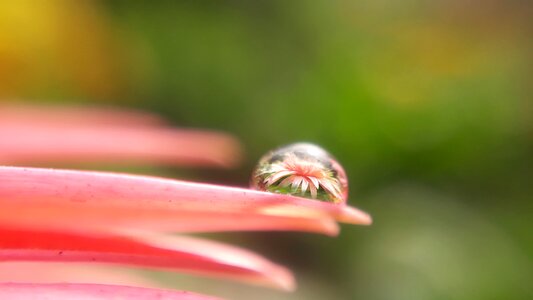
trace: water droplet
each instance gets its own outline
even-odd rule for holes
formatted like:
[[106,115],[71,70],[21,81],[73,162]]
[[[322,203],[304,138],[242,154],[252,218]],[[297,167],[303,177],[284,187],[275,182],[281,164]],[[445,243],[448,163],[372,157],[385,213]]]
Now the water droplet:
[[282,147],[268,153],[262,157],[253,172],[251,182],[251,187],[258,190],[287,194],[330,202],[337,203],[345,203],[348,195],[348,184],[346,174],[344,170],[336,160],[326,151],[320,147],[309,143],[297,143]]

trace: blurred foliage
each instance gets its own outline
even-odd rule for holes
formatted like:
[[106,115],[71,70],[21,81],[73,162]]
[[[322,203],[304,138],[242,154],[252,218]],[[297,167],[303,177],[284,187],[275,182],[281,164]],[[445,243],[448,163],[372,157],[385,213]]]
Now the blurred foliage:
[[294,268],[301,279],[300,290],[292,296],[254,289],[201,280],[175,279],[173,285],[242,299],[310,299],[529,299],[533,297],[532,183],[533,124],[531,114],[533,7],[529,1],[457,1],[385,1],[95,1],[19,1],[0,4],[0,96],[48,101],[102,101],[157,111],[181,126],[217,128],[239,136],[249,151],[245,166],[229,175],[220,171],[201,171],[190,175],[196,178],[244,186],[256,159],[269,149],[296,141],[313,141],[331,151],[346,168],[351,184],[351,203],[372,212],[376,224],[369,228],[345,227],[338,240],[299,234],[263,233],[240,236],[241,242]]

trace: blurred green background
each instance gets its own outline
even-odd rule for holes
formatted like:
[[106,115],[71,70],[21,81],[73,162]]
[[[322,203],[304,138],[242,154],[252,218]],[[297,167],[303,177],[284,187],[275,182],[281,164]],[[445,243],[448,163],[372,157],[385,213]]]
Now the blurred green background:
[[0,95],[2,99],[31,100],[40,102],[101,104],[140,108],[162,114],[178,126],[220,129],[235,134],[246,146],[246,158],[241,168],[229,171],[156,169],[134,170],[203,181],[245,186],[256,160],[269,149],[297,141],[311,141],[323,146],[336,156],[348,173],[351,187],[350,203],[372,213],[376,223],[370,227],[345,226],[337,239],[298,233],[262,233],[226,234],[214,236],[249,247],[294,269],[299,280],[299,291],[290,294],[201,278],[156,274],[171,286],[236,299],[533,299],[533,183],[533,110],[531,105],[533,65],[533,2],[517,0],[345,1],[64,1],[8,1],[0,3]]

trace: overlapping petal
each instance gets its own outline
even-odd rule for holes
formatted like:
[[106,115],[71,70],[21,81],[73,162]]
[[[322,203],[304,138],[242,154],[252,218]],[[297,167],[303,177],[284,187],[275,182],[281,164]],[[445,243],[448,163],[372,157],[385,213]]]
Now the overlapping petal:
[[80,283],[113,284],[132,286],[155,288],[161,288],[164,286],[157,281],[148,277],[140,270],[137,272],[128,267],[124,267],[116,265],[90,264],[82,262],[52,262],[48,261],[44,262],[30,261],[2,261],[0,264],[0,282],[20,282],[43,283],[54,283],[61,282]]
[[224,278],[289,290],[294,288],[294,280],[291,273],[286,269],[248,251],[219,243],[188,237],[168,236],[136,232],[132,235],[131,232],[111,235],[94,235],[74,233],[9,228],[0,226],[0,261],[38,261],[108,263],[164,269]]
[[0,299],[7,300],[70,300],[74,299],[79,300],[102,300],[106,299],[121,300],[128,300],[132,299],[143,300],[156,300],[160,299],[171,300],[215,300],[219,298],[205,296],[188,292],[142,288],[113,285],[87,284],[70,284],[66,283],[58,284],[42,284],[20,283],[0,283]]

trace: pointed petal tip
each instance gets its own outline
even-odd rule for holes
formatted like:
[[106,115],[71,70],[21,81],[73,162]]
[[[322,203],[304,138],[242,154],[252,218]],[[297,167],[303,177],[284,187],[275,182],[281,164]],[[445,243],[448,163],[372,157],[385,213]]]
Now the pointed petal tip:
[[371,216],[367,213],[354,207],[346,206],[342,208],[341,213],[339,217],[339,221],[342,222],[351,224],[362,225],[371,225],[373,221]]
[[333,220],[331,219],[325,219],[320,221],[321,222],[324,229],[323,233],[329,236],[334,237],[339,235],[340,231],[339,225]]
[[296,282],[293,274],[287,269],[284,268],[280,268],[272,273],[276,274],[274,275],[272,279],[273,279],[274,287],[278,288],[284,291],[291,292],[295,291],[296,289]]
[[250,283],[265,287],[271,288],[287,292],[292,292],[296,290],[297,285],[293,273],[288,269],[282,266],[278,265],[272,265],[267,271],[263,272],[263,277],[250,280]]

